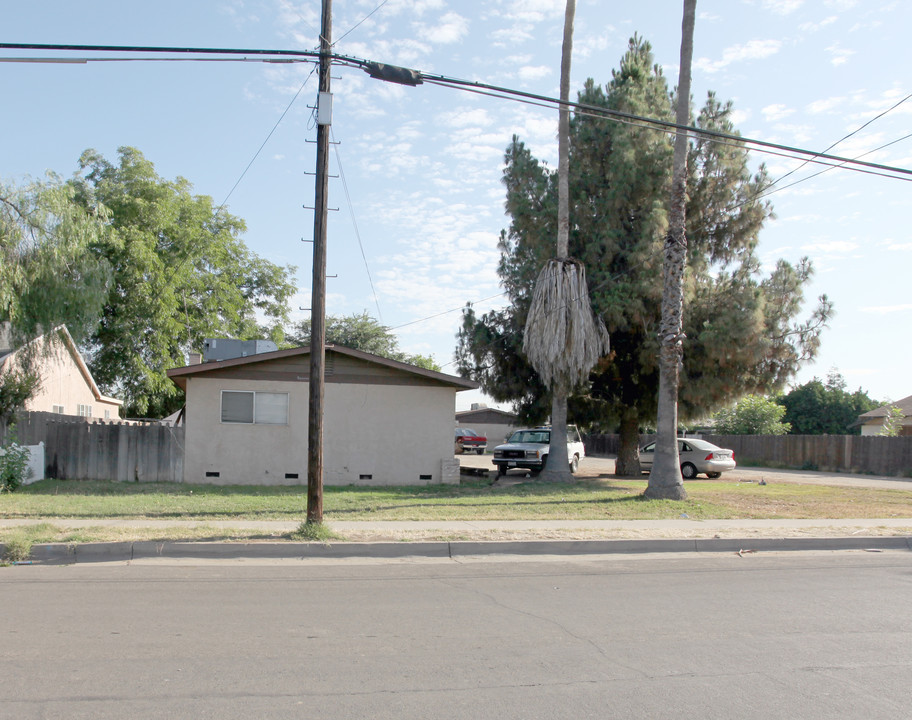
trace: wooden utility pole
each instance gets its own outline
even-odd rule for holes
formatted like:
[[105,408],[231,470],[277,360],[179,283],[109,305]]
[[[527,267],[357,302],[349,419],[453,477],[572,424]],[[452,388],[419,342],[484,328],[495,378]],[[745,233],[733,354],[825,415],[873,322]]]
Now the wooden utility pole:
[[322,15],[320,45],[319,96],[317,111],[318,120],[315,189],[310,354],[308,445],[308,472],[307,523],[321,523],[323,519],[323,422],[324,400],[326,262],[328,173],[328,160],[331,117],[330,72],[331,64],[332,0],[322,0]]

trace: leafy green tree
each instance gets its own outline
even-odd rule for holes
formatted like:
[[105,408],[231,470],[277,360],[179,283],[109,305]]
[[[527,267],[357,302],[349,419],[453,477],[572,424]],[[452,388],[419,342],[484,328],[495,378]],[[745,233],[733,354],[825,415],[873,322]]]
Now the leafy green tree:
[[872,399],[860,388],[853,393],[847,392],[845,378],[834,369],[828,373],[825,381],[815,378],[804,384],[796,387],[776,400],[785,407],[784,421],[791,425],[790,433],[806,435],[831,434],[860,434],[860,427],[848,428],[860,415],[878,407],[880,403]]
[[[383,325],[364,311],[345,316],[327,316],[325,330],[327,343],[335,343],[343,346],[439,372],[441,369],[432,356],[410,355],[400,351],[397,338],[388,327]],[[310,341],[310,331],[311,321],[307,319],[296,325],[292,337],[294,342],[301,345],[308,345]]]
[[50,173],[46,181],[26,183],[20,186],[0,185],[0,322],[9,322],[14,347],[60,324],[66,324],[74,338],[79,338],[92,328],[99,317],[109,283],[110,269],[105,260],[88,252],[89,247],[107,237],[105,208],[86,208],[74,202],[74,189]]
[[261,313],[278,336],[288,319],[288,302],[294,290],[291,267],[280,267],[253,254],[240,238],[246,227],[242,220],[213,206],[212,197],[192,194],[192,186],[184,177],[171,181],[161,178],[139,149],[120,147],[118,164],[113,164],[91,149],[80,158],[80,171],[71,182],[76,201],[86,212],[105,207],[110,232],[90,242],[91,254],[112,269],[112,282],[104,300],[102,316],[87,344],[92,374],[105,392],[124,398],[127,416],[161,417],[181,406],[182,394],[165,375],[168,368],[184,364],[187,352],[201,348],[204,338],[228,336],[246,340],[262,337],[256,314]]
[[[813,357],[832,308],[824,296],[807,321],[796,322],[803,300],[802,288],[813,272],[807,259],[793,266],[783,260],[764,278],[754,250],[771,207],[757,197],[768,182],[764,169],[752,176],[745,148],[732,144],[719,144],[700,136],[691,142],[688,155],[686,234],[688,240],[687,271],[684,281],[684,357],[679,394],[681,420],[698,417],[739,396],[780,389],[805,360]],[[571,124],[570,161],[571,232],[569,254],[585,262],[593,310],[603,319],[611,337],[611,350],[570,399],[569,415],[579,424],[620,428],[619,475],[639,475],[638,427],[656,421],[662,252],[667,226],[672,164],[670,140],[662,133],[577,112]],[[547,416],[550,397],[522,352],[522,334],[536,275],[548,258],[556,228],[556,178],[515,136],[505,155],[506,209],[512,220],[501,236],[498,272],[511,305],[478,317],[470,306],[464,310],[456,355],[460,372],[480,382],[484,391],[499,402],[512,402],[523,422],[539,422]],[[672,97],[647,43],[635,37],[605,89],[588,80],[578,98],[583,103],[671,121]],[[722,104],[711,93],[694,121],[697,127],[733,133],[731,103]]]
[[8,423],[12,420],[16,412],[24,406],[26,402],[40,386],[40,378],[37,373],[17,369],[0,375],[0,423]]
[[0,328],[5,349],[20,349],[15,371],[6,372],[0,379],[0,419],[12,417],[38,388],[41,383],[34,362],[40,352],[26,343],[58,325],[66,325],[75,338],[83,338],[98,321],[110,279],[110,269],[105,260],[90,253],[89,246],[107,235],[105,208],[87,209],[73,202],[74,189],[57,176],[50,173],[46,180],[26,182],[20,185],[0,185]]
[[720,411],[714,415],[715,423],[715,433],[723,435],[782,435],[788,433],[790,428],[789,424],[782,422],[786,409],[774,400],[754,395],[748,395],[740,400],[733,408]]
[[903,422],[905,415],[904,411],[895,404],[891,404],[887,409],[884,419],[882,429],[879,435],[887,437],[897,437],[901,435]]

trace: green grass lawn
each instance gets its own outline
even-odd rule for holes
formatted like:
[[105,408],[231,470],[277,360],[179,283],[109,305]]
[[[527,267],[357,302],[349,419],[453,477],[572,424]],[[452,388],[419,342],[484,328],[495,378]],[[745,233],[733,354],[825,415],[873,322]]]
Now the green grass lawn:
[[[546,484],[530,481],[502,487],[490,485],[489,480],[475,480],[455,485],[378,487],[325,487],[324,492],[324,515],[326,520],[519,520],[546,519],[661,519],[678,517],[683,513],[694,519],[757,518],[851,518],[912,517],[912,491],[819,486],[780,483],[767,485],[721,480],[687,482],[688,500],[678,502],[645,500],[642,495],[647,480],[598,479],[578,481],[571,484]],[[46,480],[0,495],[0,518],[127,518],[217,520],[291,520],[304,518],[306,510],[306,486],[229,486]]]

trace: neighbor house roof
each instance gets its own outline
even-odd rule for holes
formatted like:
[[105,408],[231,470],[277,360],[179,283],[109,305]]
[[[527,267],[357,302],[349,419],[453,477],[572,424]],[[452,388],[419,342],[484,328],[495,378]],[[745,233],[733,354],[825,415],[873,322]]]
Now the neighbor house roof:
[[[383,367],[405,376],[411,376],[417,381],[427,384],[448,386],[460,390],[478,389],[479,384],[471,380],[430,370],[338,345],[327,345],[326,350],[327,358],[334,354],[347,358]],[[309,357],[311,349],[307,346],[263,353],[225,360],[192,365],[167,370],[167,374],[181,389],[186,389],[187,379],[195,376],[222,375],[227,371],[261,363],[276,363],[281,360]],[[274,373],[271,379],[293,381],[307,381],[309,377],[309,364],[308,367],[293,373]],[[328,368],[326,372],[327,380],[331,382],[332,372]]]
[[470,410],[458,411],[454,414],[457,421],[466,421],[485,422],[511,424],[516,422],[517,418],[516,414],[496,408],[483,407]]
[[896,402],[887,404],[868,412],[859,415],[854,425],[864,424],[868,421],[886,417],[888,411],[890,407],[895,406],[899,407],[903,412],[905,417],[912,416],[912,395],[911,395]]
[[[115,398],[103,395],[94,380],[89,369],[65,325],[60,325],[51,332],[30,341],[27,345],[32,345],[49,339],[53,333],[62,341],[96,400],[123,406],[123,401]],[[12,364],[13,359],[21,349],[14,350],[0,351],[0,371]]]

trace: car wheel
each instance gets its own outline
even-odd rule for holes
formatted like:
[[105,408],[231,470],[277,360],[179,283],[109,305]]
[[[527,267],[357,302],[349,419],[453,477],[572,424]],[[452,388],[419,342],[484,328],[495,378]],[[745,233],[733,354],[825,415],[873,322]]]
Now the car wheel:
[[721,476],[721,472],[714,472],[710,473],[707,473],[707,477],[711,479],[716,479],[720,477]]
[[682,475],[684,479],[692,479],[696,477],[697,473],[697,469],[693,464],[688,462],[683,464],[681,468]]
[[485,449],[478,448],[480,449],[476,449],[476,453],[479,455],[483,455],[485,451],[483,450]]
[[579,465],[579,456],[575,454],[571,462],[570,461],[569,467],[571,474],[575,474],[577,472]]

